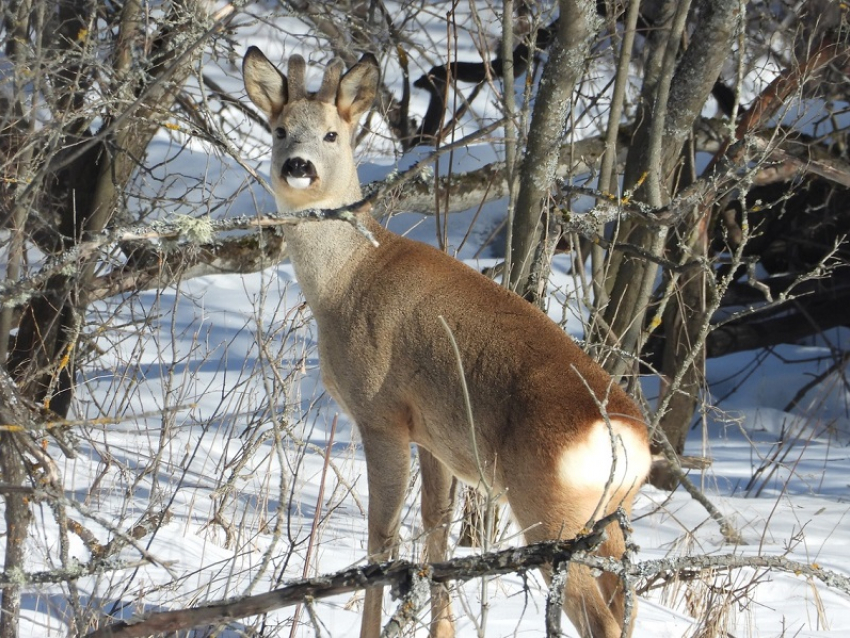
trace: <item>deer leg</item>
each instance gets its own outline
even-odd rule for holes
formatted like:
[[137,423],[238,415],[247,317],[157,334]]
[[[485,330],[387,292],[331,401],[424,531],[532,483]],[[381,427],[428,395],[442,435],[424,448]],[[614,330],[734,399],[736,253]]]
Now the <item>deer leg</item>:
[[[410,455],[409,440],[406,435],[393,437],[391,433],[383,429],[371,436],[365,429],[361,428],[363,443],[367,466],[369,500],[368,505],[368,546],[369,560],[375,562],[387,561],[395,550],[404,496],[408,486],[410,467]],[[383,596],[383,586],[366,589],[364,610],[361,627],[361,638],[378,638],[381,632],[381,620]]]
[[[426,561],[431,562],[446,560],[450,524],[453,511],[456,483],[447,467],[429,452],[420,447],[419,456],[422,480],[421,500],[423,524],[427,534],[426,549]],[[454,634],[450,598],[446,585],[434,584],[431,588],[431,617],[430,634],[431,638],[452,638]]]
[[[625,614],[625,592],[623,580],[613,574],[605,572],[597,580],[605,600],[618,623],[622,627]],[[617,560],[621,559],[625,551],[625,544],[622,530],[617,522],[613,522],[606,529],[607,538],[599,548],[599,556],[609,556]],[[631,637],[634,623],[628,628],[627,636]],[[637,609],[632,609],[632,618],[636,615]]]
[[[541,492],[540,487],[545,485],[545,476],[536,480],[514,481],[508,492],[510,504],[520,525],[526,529],[526,540],[530,543],[561,538],[573,538],[592,515],[602,492],[579,485],[570,485],[563,481]],[[598,581],[587,567],[571,562],[567,578],[564,599],[564,610],[582,638],[621,638],[622,616],[615,618],[614,611],[622,613],[611,582],[604,581],[609,594],[615,596],[613,611],[601,589]],[[547,583],[551,581],[551,567],[540,569]],[[605,553],[613,555],[618,548],[609,544]],[[545,499],[541,498],[541,493],[546,495]]]

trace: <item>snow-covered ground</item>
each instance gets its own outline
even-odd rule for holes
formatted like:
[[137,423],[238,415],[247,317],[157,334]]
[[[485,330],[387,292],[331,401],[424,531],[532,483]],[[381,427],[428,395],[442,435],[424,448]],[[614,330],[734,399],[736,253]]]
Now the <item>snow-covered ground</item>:
[[[250,276],[206,276],[170,288],[98,304],[90,313],[86,329],[97,347],[80,385],[78,412],[87,422],[77,428],[79,455],[62,462],[67,494],[77,505],[68,514],[103,542],[153,516],[166,515],[156,529],[122,551],[119,558],[138,563],[77,581],[81,604],[122,617],[267,591],[297,577],[338,570],[362,561],[366,553],[365,466],[354,426],[324,393],[318,371],[315,332],[289,263]],[[741,531],[746,544],[730,547],[704,509],[682,490],[670,494],[645,486],[635,506],[634,536],[642,559],[708,554],[779,555],[850,575],[850,391],[843,369],[827,377],[787,412],[785,408],[798,391],[832,364],[835,351],[848,349],[848,331],[842,328],[809,343],[708,361],[709,409],[692,431],[687,452],[711,457],[711,468],[691,476]],[[740,570],[657,584],[642,593],[634,638],[669,638],[696,634],[707,615],[722,629],[704,636],[850,636],[850,597],[801,574]],[[167,187],[178,213],[196,201],[228,202],[216,215],[273,210],[273,201],[233,160],[196,141],[186,142],[177,131],[163,131],[152,144],[150,162],[164,172],[146,177],[149,194]],[[541,636],[546,589],[538,577],[507,576],[470,584],[454,593],[459,636],[473,636],[484,621],[487,636]],[[22,636],[65,636],[69,591],[54,585],[29,590],[24,598]],[[492,265],[492,254],[474,255],[499,221],[502,202],[450,218],[449,240],[470,267]],[[323,636],[355,636],[359,626],[361,594],[317,601],[314,611]],[[246,25],[245,44],[259,44],[274,61],[316,41],[282,34],[300,32],[297,21]],[[38,508],[30,551],[32,572],[59,565],[59,529],[48,507]],[[267,170],[267,152],[257,126],[252,141],[236,134],[249,128],[234,111],[221,120],[247,161]],[[412,484],[404,517],[402,555],[420,557],[423,536],[418,518],[417,484]],[[559,258],[552,275],[550,314],[558,320],[573,315],[560,304],[575,289],[566,258]],[[378,141],[362,151],[361,179],[379,179],[395,168],[398,161]],[[390,221],[390,228],[433,243],[434,220],[401,214]],[[496,152],[489,145],[455,153],[453,170],[464,170],[491,160]],[[210,60],[207,69],[226,88],[242,95],[239,73],[229,64]],[[264,618],[265,635],[288,635],[295,610],[287,607]],[[90,553],[78,535],[70,535],[69,555],[87,563]],[[299,637],[317,634],[306,611],[301,611]],[[237,635],[256,618],[234,623],[225,635]],[[510,525],[503,532],[505,546],[520,542]],[[421,36],[443,41],[444,24]],[[473,44],[461,41],[461,51],[477,60]],[[580,336],[580,322],[571,318],[566,328]],[[647,394],[653,394],[654,380],[646,379]],[[455,556],[474,551],[455,547]]]

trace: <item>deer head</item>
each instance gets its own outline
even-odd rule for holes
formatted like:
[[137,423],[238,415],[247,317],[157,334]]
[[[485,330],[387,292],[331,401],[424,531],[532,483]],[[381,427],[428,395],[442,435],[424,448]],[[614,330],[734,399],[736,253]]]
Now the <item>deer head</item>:
[[289,58],[288,78],[276,68],[256,46],[248,49],[243,61],[243,74],[248,97],[268,118],[273,135],[271,178],[279,210],[294,211],[310,208],[334,208],[356,201],[361,194],[352,151],[355,131],[360,118],[372,105],[377,91],[379,76],[378,61],[370,54],[366,54],[346,73],[342,75],[342,60],[334,59],[327,67],[319,90],[314,93],[307,90],[305,84],[305,60],[297,54]]

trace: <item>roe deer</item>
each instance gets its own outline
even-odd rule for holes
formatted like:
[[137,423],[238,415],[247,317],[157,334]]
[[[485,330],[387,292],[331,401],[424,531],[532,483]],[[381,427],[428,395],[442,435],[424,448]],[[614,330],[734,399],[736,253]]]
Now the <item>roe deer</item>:
[[[523,299],[437,249],[391,233],[364,212],[358,215],[380,244],[376,247],[343,220],[287,226],[285,235],[294,271],[317,323],[320,366],[326,388],[358,426],[368,467],[368,551],[370,560],[384,561],[395,551],[404,495],[408,487],[411,442],[418,446],[422,481],[422,509],[428,561],[444,560],[453,503],[453,476],[476,486],[483,476],[496,493],[503,493],[529,542],[573,537],[591,520],[623,506],[627,511],[650,466],[647,432],[639,410],[627,394],[548,317]],[[279,212],[341,207],[362,199],[351,144],[358,121],[371,105],[378,89],[379,71],[376,59],[367,54],[343,76],[340,60],[330,62],[317,93],[306,92],[304,58],[291,56],[286,77],[254,46],[244,55],[243,74],[248,96],[267,117],[274,134],[271,180]],[[564,610],[584,638],[620,637],[625,598],[619,580],[608,574],[595,579],[588,568],[570,565]],[[430,636],[454,635],[448,593],[441,587],[432,588]],[[382,588],[367,589],[360,637],[377,638],[381,627]],[[460,350],[474,419],[475,448],[472,441],[455,353],[440,318],[447,322]],[[620,558],[625,550],[621,530],[613,523],[598,554]]]

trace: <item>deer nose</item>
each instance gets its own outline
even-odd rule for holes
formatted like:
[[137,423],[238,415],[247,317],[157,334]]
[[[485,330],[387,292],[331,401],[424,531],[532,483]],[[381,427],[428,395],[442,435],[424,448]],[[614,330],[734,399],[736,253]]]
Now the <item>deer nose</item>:
[[312,180],[317,177],[316,169],[312,162],[299,157],[289,157],[284,163],[282,167],[282,175],[286,178],[308,178]]

